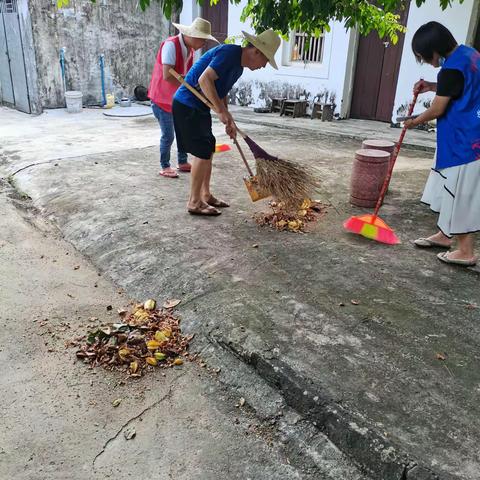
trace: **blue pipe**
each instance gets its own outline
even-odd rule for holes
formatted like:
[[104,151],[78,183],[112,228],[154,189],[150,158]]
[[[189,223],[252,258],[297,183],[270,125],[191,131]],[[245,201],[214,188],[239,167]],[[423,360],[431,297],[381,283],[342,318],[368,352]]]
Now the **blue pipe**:
[[102,102],[102,106],[105,106],[107,103],[106,98],[105,87],[105,83],[104,62],[104,56],[102,53],[99,58],[99,62],[101,73],[101,84]]
[[62,80],[64,89],[65,92],[66,88],[65,71],[65,49],[63,46],[60,50],[60,63],[62,76]]

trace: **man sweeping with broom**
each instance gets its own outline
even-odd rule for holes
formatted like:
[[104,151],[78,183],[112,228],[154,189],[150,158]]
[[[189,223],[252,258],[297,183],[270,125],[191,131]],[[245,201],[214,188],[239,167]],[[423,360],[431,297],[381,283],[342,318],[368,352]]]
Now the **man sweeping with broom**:
[[[255,70],[265,67],[268,62],[273,68],[278,69],[274,57],[281,42],[279,36],[271,29],[263,32],[257,36],[242,32],[248,42],[246,47],[234,45],[221,45],[205,53],[193,66],[185,78],[186,82],[202,92],[214,107],[219,118],[225,126],[226,133],[232,138],[236,138],[236,127],[232,117],[228,110],[227,97],[228,93],[242,74],[244,67]],[[212,121],[210,109],[183,85],[175,95],[172,109],[178,148],[193,155],[191,174],[191,190],[187,208],[188,212],[193,215],[216,216],[221,214],[220,208],[229,206],[227,203],[214,197],[210,191],[210,180],[212,168],[212,159],[216,141],[212,131]]]

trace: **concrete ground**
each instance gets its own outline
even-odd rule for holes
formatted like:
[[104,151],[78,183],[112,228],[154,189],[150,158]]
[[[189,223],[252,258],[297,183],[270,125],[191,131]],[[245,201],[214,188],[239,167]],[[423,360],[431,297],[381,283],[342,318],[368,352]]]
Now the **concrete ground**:
[[[218,219],[193,218],[184,213],[189,176],[173,180],[158,178],[158,130],[153,118],[123,120],[105,119],[98,110],[71,117],[61,111],[35,118],[7,111],[8,121],[0,126],[3,140],[0,161],[3,174],[19,191],[30,196],[41,213],[56,224],[66,239],[131,297],[182,298],[180,309],[186,329],[196,333],[199,344],[222,354],[231,352],[271,385],[284,402],[325,435],[367,474],[376,479],[478,479],[480,427],[479,418],[480,376],[478,346],[480,339],[478,269],[459,269],[441,264],[430,251],[415,250],[410,240],[434,231],[436,219],[418,200],[431,164],[432,134],[413,132],[409,147],[400,155],[389,194],[380,214],[395,230],[404,243],[392,248],[343,232],[342,221],[361,210],[348,205],[348,186],[352,158],[364,133],[363,126],[356,135],[354,121],[349,123],[350,134],[326,133],[321,121],[282,119],[259,121],[258,115],[235,109],[240,125],[268,151],[301,160],[313,166],[322,182],[319,198],[330,205],[325,216],[305,235],[282,233],[258,227],[251,218],[255,211],[268,209],[265,203],[251,204],[242,184],[243,166],[234,150],[216,157],[213,181],[216,193],[233,203]],[[223,370],[225,386],[234,384],[234,377]],[[262,396],[252,396],[251,405],[260,405]],[[419,135],[419,151],[413,135]]]

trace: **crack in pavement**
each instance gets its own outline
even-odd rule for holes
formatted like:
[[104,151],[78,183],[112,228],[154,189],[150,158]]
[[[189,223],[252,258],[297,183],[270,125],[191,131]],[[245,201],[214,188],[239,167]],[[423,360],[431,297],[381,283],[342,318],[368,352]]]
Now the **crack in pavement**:
[[104,444],[101,451],[95,456],[92,462],[92,467],[95,473],[95,463],[98,458],[105,452],[109,444],[114,441],[129,424],[144,415],[145,413],[164,401],[171,398],[177,380],[186,374],[183,372],[172,380],[172,384],[169,388],[168,392],[162,397],[141,411],[140,413],[129,419],[122,425],[115,435],[107,440]]

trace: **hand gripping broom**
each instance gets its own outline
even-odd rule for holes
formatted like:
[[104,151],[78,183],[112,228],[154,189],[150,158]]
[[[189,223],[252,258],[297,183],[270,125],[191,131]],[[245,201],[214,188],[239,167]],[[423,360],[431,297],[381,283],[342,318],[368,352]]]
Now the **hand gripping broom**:
[[[391,158],[387,175],[381,189],[375,208],[374,213],[360,216],[353,216],[344,222],[344,228],[349,231],[379,242],[387,244],[399,244],[400,241],[394,232],[383,220],[378,217],[378,213],[382,204],[390,182],[394,166],[396,161],[405,136],[407,128],[404,126],[401,132],[400,137]],[[417,90],[409,107],[408,116],[411,116],[419,93]]]

